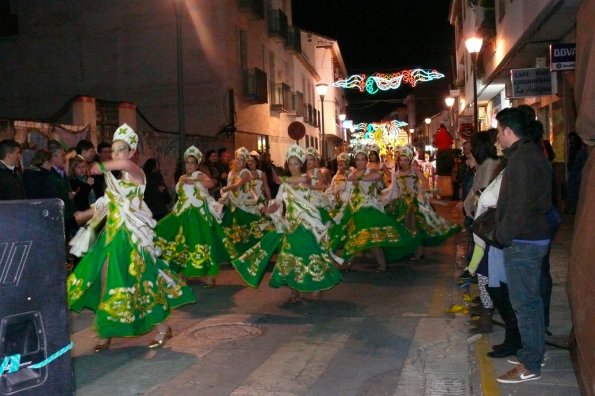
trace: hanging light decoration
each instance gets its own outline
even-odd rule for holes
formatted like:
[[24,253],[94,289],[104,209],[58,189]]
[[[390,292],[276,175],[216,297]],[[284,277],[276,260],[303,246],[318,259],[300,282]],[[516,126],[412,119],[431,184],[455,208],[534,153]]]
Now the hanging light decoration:
[[384,91],[400,88],[402,84],[408,84],[413,87],[422,82],[427,82],[445,77],[445,75],[434,69],[421,69],[417,68],[405,70],[395,73],[388,74],[384,73],[374,73],[366,78],[366,74],[358,74],[350,76],[345,79],[339,79],[333,83],[333,87],[348,88],[357,88],[361,92],[366,91],[371,94],[376,94],[379,90]]

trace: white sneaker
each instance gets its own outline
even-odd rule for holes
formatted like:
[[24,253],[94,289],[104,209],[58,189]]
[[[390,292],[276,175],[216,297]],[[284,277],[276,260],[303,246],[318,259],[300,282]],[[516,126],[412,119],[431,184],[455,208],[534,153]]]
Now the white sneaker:
[[[507,362],[514,365],[520,365],[521,363],[516,356],[512,356],[507,359]],[[549,355],[546,353],[544,353],[543,359],[541,363],[541,367],[544,367],[546,364],[547,360],[549,360]]]

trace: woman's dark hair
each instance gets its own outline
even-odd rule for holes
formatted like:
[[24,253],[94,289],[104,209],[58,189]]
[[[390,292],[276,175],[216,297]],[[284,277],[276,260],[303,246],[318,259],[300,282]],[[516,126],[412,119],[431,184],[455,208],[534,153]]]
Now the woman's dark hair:
[[48,161],[52,158],[52,154],[49,151],[41,149],[36,152],[31,162],[32,166],[40,167],[44,162]]
[[497,153],[494,144],[493,135],[494,137],[493,129],[486,131],[482,131],[474,134],[471,138],[471,151],[478,165],[482,164],[487,158],[497,159]]
[[144,173],[148,175],[149,174],[153,172],[157,169],[157,163],[156,159],[152,158],[150,158],[144,163],[143,168]]
[[217,153],[216,150],[210,149],[212,150],[207,150],[204,159],[205,157],[205,162],[208,162],[210,158],[213,153]]
[[[380,162],[380,157],[378,153],[374,150],[371,150],[368,155],[368,158],[369,162]],[[372,161],[371,156],[374,155],[376,159],[374,160],[376,161]]]

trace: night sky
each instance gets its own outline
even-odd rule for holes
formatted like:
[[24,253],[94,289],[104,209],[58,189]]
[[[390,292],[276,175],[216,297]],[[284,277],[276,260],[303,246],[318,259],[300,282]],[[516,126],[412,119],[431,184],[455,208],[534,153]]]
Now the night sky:
[[[445,79],[420,84],[412,90],[416,98],[417,117],[419,121],[440,111],[444,106],[444,99],[448,94],[452,73],[452,62],[454,39],[454,31],[448,20],[449,0],[293,0],[293,24],[303,29],[329,37],[337,40],[349,75],[354,74],[381,72],[390,73],[416,67],[435,69],[446,75]],[[405,97],[411,90],[407,84],[401,88],[371,95],[366,92],[361,93],[356,89],[347,90],[349,105],[346,116],[356,122],[371,122],[380,120],[398,105],[399,100]]]

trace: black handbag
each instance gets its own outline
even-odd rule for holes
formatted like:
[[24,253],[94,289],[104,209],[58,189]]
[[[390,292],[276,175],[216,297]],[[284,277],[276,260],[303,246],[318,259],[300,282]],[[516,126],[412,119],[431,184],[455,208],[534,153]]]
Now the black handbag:
[[490,207],[473,221],[471,228],[472,231],[489,245],[497,248],[502,250],[503,246],[496,240],[496,228],[497,224],[496,217],[496,207]]

